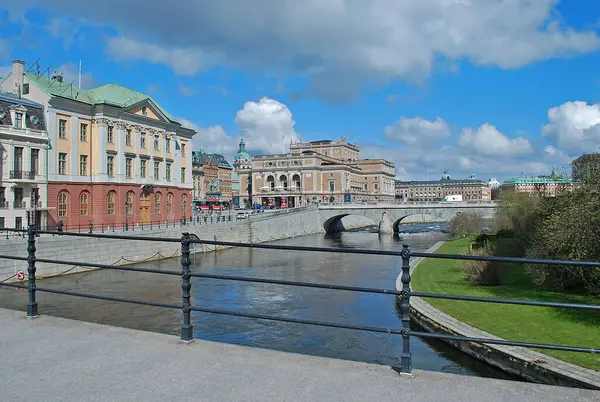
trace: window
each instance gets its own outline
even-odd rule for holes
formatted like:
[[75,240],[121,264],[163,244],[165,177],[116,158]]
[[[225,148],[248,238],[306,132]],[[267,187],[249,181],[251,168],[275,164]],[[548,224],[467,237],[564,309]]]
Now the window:
[[114,191],[110,191],[107,196],[107,214],[110,215],[114,215],[115,213],[115,208],[116,194]]
[[108,126],[107,133],[107,142],[109,143],[113,143],[113,126]]
[[146,176],[146,169],[147,161],[143,159],[140,162],[140,176],[141,178],[145,178]]
[[1,229],[5,228],[5,219],[4,217],[0,217],[0,228],[3,228]]
[[80,216],[88,216],[88,209],[89,195],[86,191],[80,193]]
[[187,195],[185,194],[183,194],[181,198],[181,215],[182,217],[186,217],[187,207]]
[[170,140],[171,139],[167,138],[165,139],[166,151],[168,153],[170,153],[171,152],[170,147]]
[[67,154],[65,153],[59,153],[58,156],[58,171],[59,175],[66,175],[66,160]]
[[330,192],[334,192],[335,190],[335,181],[329,181],[329,188]]
[[107,175],[110,177],[114,177],[114,156],[110,155],[107,158]]
[[186,170],[185,168],[181,168],[181,183],[185,183],[186,179]]
[[87,174],[87,155],[80,155],[80,176],[86,176]]
[[140,134],[140,147],[143,149],[147,148],[146,147],[146,133],[142,132]]
[[22,208],[23,202],[23,188],[15,187],[13,187],[14,195],[14,208]]
[[159,151],[159,137],[160,136],[156,135],[154,137],[154,149],[155,151]]
[[131,129],[126,129],[125,142],[127,146],[131,146]]
[[24,128],[23,125],[23,113],[15,112],[15,114],[14,127],[19,128]]
[[155,180],[159,180],[160,166],[160,162],[158,161],[154,161],[154,178]]
[[5,187],[0,187],[0,208],[5,208],[6,206],[5,191]]
[[28,83],[24,83],[23,86],[23,92],[22,92],[24,95],[29,94],[29,85]]
[[21,147],[14,147],[14,160],[13,162],[14,170],[20,172],[22,171],[23,161],[22,162],[23,156],[23,148]]
[[132,158],[126,158],[126,176],[127,178],[131,178],[132,176]]
[[88,124],[84,123],[81,123],[80,126],[80,141],[85,142],[87,142],[87,132]]
[[181,143],[181,157],[185,157],[186,153],[186,145],[185,143]]
[[166,163],[166,180],[169,181],[171,180],[171,163]]
[[126,196],[126,214],[129,215],[133,215],[133,205],[134,193],[131,191],[129,191]]
[[172,201],[173,195],[172,193],[168,193],[167,196],[167,202],[166,206],[167,212],[166,210],[167,214],[173,213],[172,212]]
[[58,128],[59,138],[67,139],[66,138],[66,127],[67,121],[64,119],[59,119],[58,124]]
[[378,191],[378,183],[374,183],[374,190],[377,191]]
[[39,166],[39,149],[31,149],[31,162],[30,160],[31,170],[32,174],[36,175],[38,174]]
[[368,191],[368,185],[366,184],[364,184],[364,190],[367,191]]
[[15,228],[20,229],[22,228],[23,224],[22,217],[15,217]]
[[161,207],[161,193],[156,193],[155,195],[154,212],[156,215],[160,215]]
[[58,217],[67,217],[67,207],[68,195],[66,191],[61,191],[58,196]]

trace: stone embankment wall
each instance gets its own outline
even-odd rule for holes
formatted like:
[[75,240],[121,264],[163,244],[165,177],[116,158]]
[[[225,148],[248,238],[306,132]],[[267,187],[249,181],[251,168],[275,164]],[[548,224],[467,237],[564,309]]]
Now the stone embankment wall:
[[[252,215],[248,220],[207,224],[192,223],[185,226],[178,225],[167,227],[130,231],[117,231],[113,234],[129,236],[180,238],[183,232],[188,232],[203,240],[210,240],[259,243],[324,232],[315,206],[306,208]],[[64,235],[51,235],[43,234],[36,238],[36,258],[114,265],[125,265],[180,256],[180,244],[176,242],[166,242],[80,237]],[[16,237],[10,232],[7,240],[4,234],[0,237],[0,255],[27,257],[27,239]],[[74,273],[89,270],[88,268],[71,265],[37,262],[37,277],[47,277],[67,273]],[[27,262],[0,258],[0,282],[10,277],[9,281],[15,281],[17,272],[21,270],[27,273]],[[223,248],[212,245],[192,245],[194,252],[208,252]],[[114,232],[105,232],[108,236]]]
[[[574,365],[530,349],[508,346],[472,343],[457,341],[444,340],[445,342],[471,356],[487,363],[508,373],[533,382],[554,385],[579,387],[593,389],[600,389],[600,372]],[[420,297],[411,297],[411,321],[428,331],[475,338],[502,339],[459,321],[435,308]],[[411,263],[411,273],[415,270],[423,258],[412,258]],[[426,252],[434,252],[445,242],[439,242]],[[396,284],[396,289],[401,291],[402,285],[399,275]],[[400,304],[400,298],[396,300]]]

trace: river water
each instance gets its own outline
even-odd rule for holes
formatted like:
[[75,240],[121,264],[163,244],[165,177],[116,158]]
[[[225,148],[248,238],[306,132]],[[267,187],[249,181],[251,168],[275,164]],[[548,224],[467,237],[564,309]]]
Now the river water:
[[[393,295],[375,295],[352,292],[193,278],[192,283],[193,305],[314,320],[401,329],[401,317]],[[236,344],[395,366],[399,366],[402,347],[401,336],[252,319],[193,312],[195,338]],[[192,255],[193,271],[230,275],[393,289],[400,270],[400,259],[394,257],[281,251],[239,248]],[[117,303],[38,292],[40,313],[68,318],[177,335],[181,324],[181,312],[177,310]],[[170,303],[181,303],[180,277],[104,270],[40,280],[38,286]],[[397,237],[360,231],[326,235],[313,235],[276,242],[289,245],[358,248],[399,249],[404,242],[410,244],[412,250],[425,250],[447,236],[442,233],[409,234]],[[507,376],[441,343],[412,338],[413,368],[446,372],[502,378]],[[28,292],[0,287],[0,307],[25,311]],[[178,258],[135,265],[135,266],[180,270]],[[413,225],[413,232],[422,232],[432,225]]]

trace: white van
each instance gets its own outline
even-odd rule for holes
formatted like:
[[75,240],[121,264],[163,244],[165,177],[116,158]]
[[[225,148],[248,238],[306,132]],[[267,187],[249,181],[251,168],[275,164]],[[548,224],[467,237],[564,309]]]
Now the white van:
[[238,212],[236,215],[236,220],[244,220],[248,219],[249,213],[247,212]]

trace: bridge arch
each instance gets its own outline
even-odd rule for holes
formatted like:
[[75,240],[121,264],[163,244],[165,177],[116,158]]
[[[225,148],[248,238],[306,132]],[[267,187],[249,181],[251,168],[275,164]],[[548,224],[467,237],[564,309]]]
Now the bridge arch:
[[326,233],[335,233],[342,232],[346,229],[342,222],[342,218],[350,216],[362,218],[361,221],[370,223],[370,225],[377,225],[378,223],[371,218],[367,216],[349,213],[342,213],[331,217],[327,219],[323,223],[323,227]]
[[[400,217],[395,220],[392,225],[394,233],[400,233],[400,226],[406,218],[416,216],[420,216],[426,219],[433,219],[431,220],[425,220],[422,222],[409,222],[412,223],[430,223],[437,222],[437,223],[441,222],[450,223],[448,218],[444,217],[434,214],[417,214],[411,213],[413,214],[407,214]],[[408,223],[407,221],[403,223]]]

